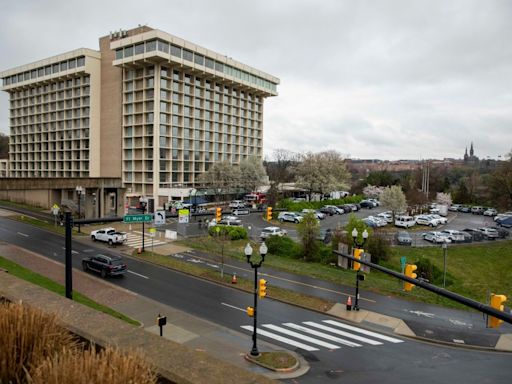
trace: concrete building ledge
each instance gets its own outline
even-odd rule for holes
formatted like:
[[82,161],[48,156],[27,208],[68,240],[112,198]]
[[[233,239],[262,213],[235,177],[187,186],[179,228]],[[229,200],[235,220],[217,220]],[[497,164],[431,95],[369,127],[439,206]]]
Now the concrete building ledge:
[[107,315],[72,301],[1,271],[0,280],[0,296],[12,302],[22,302],[32,307],[37,308],[47,313],[56,313],[63,326],[72,332],[101,346],[113,345],[125,350],[138,349],[155,368],[155,372],[174,383],[198,384],[207,383],[272,383],[273,381],[263,376],[242,369],[199,351],[194,351],[187,347],[150,333]]

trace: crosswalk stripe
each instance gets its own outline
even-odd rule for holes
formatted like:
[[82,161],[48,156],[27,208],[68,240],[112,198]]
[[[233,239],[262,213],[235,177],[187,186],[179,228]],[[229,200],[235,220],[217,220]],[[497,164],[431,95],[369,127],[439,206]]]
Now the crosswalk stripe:
[[340,338],[321,332],[304,327],[293,323],[284,323],[285,326],[311,334],[317,336],[328,339],[328,340],[339,343],[343,344],[350,347],[361,347],[362,345],[349,341]]
[[392,343],[401,343],[404,341],[399,339],[398,339],[370,331],[345,324],[341,323],[331,320],[324,320],[323,322],[342,328],[343,328],[360,333],[383,340],[388,341]]
[[304,322],[304,324],[330,332],[363,342],[364,342],[371,345],[382,345],[382,343],[378,341],[373,340],[360,336],[356,335],[343,331],[312,322],[307,321],[309,322]]
[[273,324],[263,324],[263,326],[272,330],[309,342],[326,348],[333,349],[339,349],[340,347],[336,345],[332,344],[298,333]]
[[[257,334],[271,338],[281,342],[287,344],[300,348],[304,350],[312,352],[313,351],[318,351],[318,349],[302,343],[283,337],[275,334],[271,332],[266,331],[262,329],[258,329]],[[254,330],[252,326],[246,325],[248,326],[241,326],[241,328],[251,331]]]

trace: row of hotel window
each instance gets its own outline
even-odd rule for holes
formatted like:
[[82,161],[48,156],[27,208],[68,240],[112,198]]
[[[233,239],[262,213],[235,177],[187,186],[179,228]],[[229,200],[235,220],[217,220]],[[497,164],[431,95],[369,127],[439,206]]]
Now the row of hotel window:
[[32,96],[42,95],[51,93],[60,90],[64,90],[90,84],[90,75],[80,76],[73,79],[69,79],[65,81],[60,81],[34,87],[27,88],[20,90],[11,93],[11,100],[15,100]]
[[116,60],[127,58],[144,53],[153,52],[157,50],[175,57],[216,71],[228,75],[232,77],[270,90],[276,92],[276,84],[260,77],[226,64],[214,59],[185,48],[160,40],[151,40],[116,49]]
[[[217,160],[220,153],[219,151],[213,152],[206,151],[202,152],[188,150],[184,150],[160,148],[159,151],[159,160],[186,160],[209,161]],[[124,154],[123,161],[139,161],[143,159],[147,159],[149,160],[153,158],[153,149],[144,148],[146,149],[138,148],[140,149],[124,149]],[[255,146],[244,146],[246,145],[240,147],[241,151],[239,153],[242,156],[247,156],[260,153],[262,148]],[[222,155],[231,155],[230,151],[225,150]],[[238,152],[231,154],[238,155]]]
[[51,65],[44,66],[28,71],[27,71],[14,75],[3,78],[3,85],[5,86],[25,81],[31,80],[69,70],[85,66],[85,59],[84,55],[79,57],[75,58],[58,62]]

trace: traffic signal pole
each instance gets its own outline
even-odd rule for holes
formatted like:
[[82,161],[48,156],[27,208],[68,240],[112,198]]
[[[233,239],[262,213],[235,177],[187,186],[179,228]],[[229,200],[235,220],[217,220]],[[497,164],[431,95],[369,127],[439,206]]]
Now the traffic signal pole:
[[361,259],[357,259],[351,255],[346,254],[338,251],[333,251],[334,254],[338,255],[365,265],[406,282],[410,283],[449,299],[455,301],[506,322],[512,324],[512,315],[494,308],[493,307],[479,302],[463,296],[417,279],[410,278],[400,273],[373,263]]

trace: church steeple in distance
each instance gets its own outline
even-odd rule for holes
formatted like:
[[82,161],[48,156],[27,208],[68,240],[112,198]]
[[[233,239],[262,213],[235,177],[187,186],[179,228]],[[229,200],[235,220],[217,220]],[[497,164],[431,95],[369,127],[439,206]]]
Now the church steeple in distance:
[[471,159],[474,155],[473,142],[471,142],[470,151],[469,156],[470,154]]

